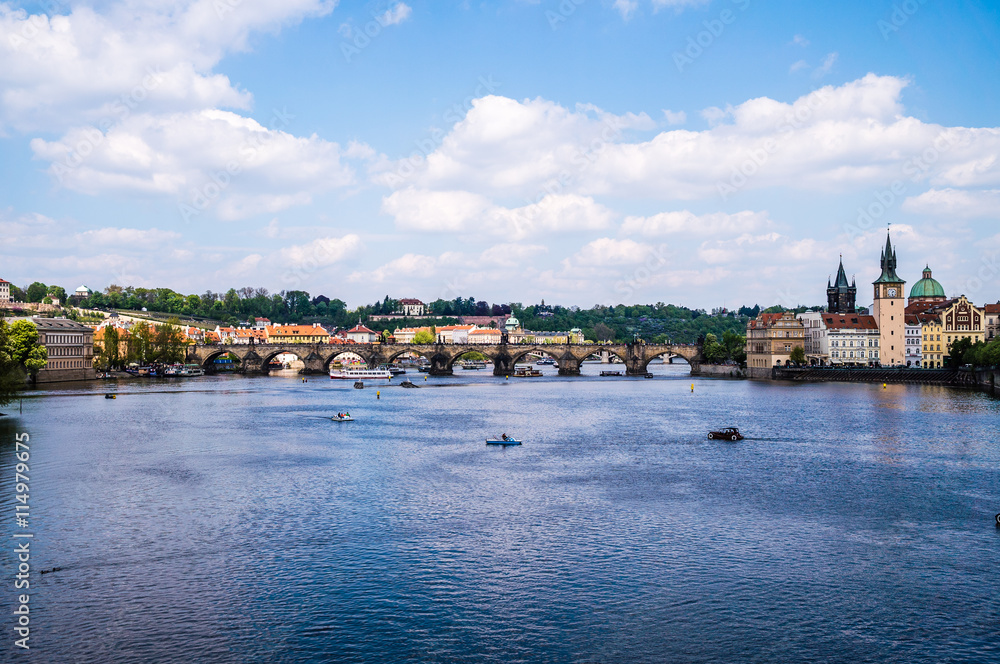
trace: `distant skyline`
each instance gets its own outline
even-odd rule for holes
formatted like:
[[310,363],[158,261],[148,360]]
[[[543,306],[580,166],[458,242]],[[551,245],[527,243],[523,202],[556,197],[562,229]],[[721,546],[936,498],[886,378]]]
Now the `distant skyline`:
[[987,2],[933,3],[920,0],[835,4],[741,0],[507,0],[491,2],[191,0],[0,3],[0,277],[20,286],[36,280],[61,285],[168,287],[186,293],[254,286],[339,297],[353,307],[389,296],[578,305],[667,302],[698,308],[820,304],[842,253],[847,275],[858,278],[858,306],[869,306],[889,223],[902,277],[912,286],[928,263],[949,295],[965,294],[977,304],[1000,299],[1000,79],[1000,6]]

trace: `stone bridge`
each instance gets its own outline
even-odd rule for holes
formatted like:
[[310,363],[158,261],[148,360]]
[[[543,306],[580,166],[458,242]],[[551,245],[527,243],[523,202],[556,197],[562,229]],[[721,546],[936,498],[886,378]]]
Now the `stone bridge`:
[[632,344],[412,344],[306,344],[192,345],[187,348],[187,362],[200,364],[207,372],[214,369],[213,360],[229,352],[239,359],[244,373],[255,374],[268,372],[271,360],[283,353],[294,354],[305,363],[304,373],[316,374],[329,372],[330,364],[338,357],[347,353],[358,355],[371,367],[389,363],[408,352],[430,360],[430,375],[451,375],[454,363],[464,354],[475,351],[484,355],[493,363],[495,376],[512,375],[516,363],[524,361],[529,354],[550,356],[556,360],[560,375],[580,375],[580,364],[592,355],[606,352],[618,357],[625,366],[627,375],[645,375],[650,361],[663,356],[681,356],[690,364],[692,373],[698,373],[702,359],[701,347],[697,345],[636,343]]

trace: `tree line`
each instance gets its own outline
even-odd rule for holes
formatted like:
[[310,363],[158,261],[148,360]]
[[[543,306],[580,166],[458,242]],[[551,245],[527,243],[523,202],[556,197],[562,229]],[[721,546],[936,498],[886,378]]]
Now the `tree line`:
[[[540,304],[526,306],[519,302],[491,303],[471,297],[458,297],[448,300],[439,298],[427,304],[427,316],[422,319],[407,319],[406,326],[444,324],[462,316],[516,316],[524,329],[535,331],[564,331],[580,327],[586,338],[594,340],[625,341],[640,339],[650,342],[695,343],[713,333],[719,340],[728,332],[739,334],[745,331],[746,321],[761,312],[759,305],[710,314],[702,309],[692,309],[660,302],[649,305],[596,305],[589,309]],[[232,326],[261,317],[277,323],[319,324],[342,328],[353,327],[359,320],[375,329],[385,329],[384,323],[370,321],[373,316],[399,313],[399,300],[386,296],[380,301],[350,309],[342,299],[296,290],[273,293],[262,287],[231,288],[224,293],[206,292],[200,295],[185,295],[166,288],[147,288],[111,285],[102,293],[95,293],[80,302],[80,306],[102,309],[142,310],[186,317],[200,317]]]
[[95,356],[95,365],[103,370],[121,369],[132,363],[143,365],[155,363],[174,363],[184,360],[187,340],[182,328],[176,326],[179,321],[174,319],[166,325],[154,325],[144,322],[136,323],[129,331],[121,330],[113,326],[108,326],[103,329],[103,339]]

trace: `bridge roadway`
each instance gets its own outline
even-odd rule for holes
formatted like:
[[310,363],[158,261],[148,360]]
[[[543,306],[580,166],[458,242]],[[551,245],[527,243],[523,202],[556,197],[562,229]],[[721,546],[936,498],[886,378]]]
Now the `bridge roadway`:
[[683,357],[690,364],[692,373],[698,373],[702,359],[701,347],[697,345],[635,343],[631,344],[346,344],[262,344],[240,345],[202,344],[188,346],[186,362],[200,364],[207,372],[214,369],[213,360],[227,352],[239,358],[243,372],[250,374],[267,374],[271,360],[281,353],[292,353],[305,363],[304,373],[314,374],[328,373],[330,364],[340,355],[351,353],[358,355],[371,367],[389,363],[404,354],[412,353],[430,360],[430,375],[452,375],[454,362],[467,352],[479,352],[493,362],[495,376],[512,375],[515,364],[529,354],[552,356],[557,362],[560,375],[580,375],[580,364],[593,354],[605,351],[618,357],[625,365],[627,375],[646,375],[648,365],[653,359],[667,355]]

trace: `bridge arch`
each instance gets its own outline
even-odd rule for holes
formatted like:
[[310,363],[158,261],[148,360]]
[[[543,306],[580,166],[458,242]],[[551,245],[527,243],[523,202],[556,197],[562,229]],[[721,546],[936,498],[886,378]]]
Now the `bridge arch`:
[[324,370],[328,372],[331,364],[341,357],[348,354],[354,355],[359,357],[367,364],[371,364],[371,356],[370,352],[365,352],[364,348],[353,348],[349,346],[337,346],[328,356],[323,357],[323,362]]
[[453,370],[454,365],[459,359],[468,354],[473,353],[478,353],[487,358],[491,364],[496,364],[496,359],[494,355],[484,348],[483,349],[475,348],[463,348],[458,352],[451,356],[447,364],[447,370]]
[[244,358],[236,348],[224,346],[210,352],[201,359],[197,356],[188,359],[197,359],[202,369],[207,372],[214,369],[214,361],[220,357],[227,355],[231,353],[239,360],[242,365]]
[[693,371],[695,367],[700,365],[700,353],[696,348],[684,353],[682,349],[670,348],[658,352],[654,351],[644,357],[641,366],[641,373],[648,373],[648,366],[655,359],[666,356],[670,356],[670,363],[679,358],[689,365]]
[[[295,356],[303,363],[304,367],[308,367],[308,357],[311,353],[311,348],[309,353],[303,353],[303,349],[297,349],[293,347],[279,347],[281,348],[268,349],[264,352],[257,353],[261,358],[261,371],[264,373],[270,373],[270,362],[279,355],[286,354],[290,354]],[[259,350],[264,347],[258,347]]]
[[412,348],[405,348],[394,351],[382,357],[383,361],[390,364],[394,362],[397,358],[410,353],[418,355],[429,360],[434,355],[434,351],[426,351],[416,347]]
[[513,364],[524,361],[524,358],[529,355],[540,355],[552,358],[557,361],[566,357],[567,353],[564,349],[561,353],[559,350],[545,348],[543,345],[536,345],[520,349],[520,348],[510,353]]

